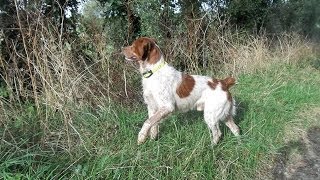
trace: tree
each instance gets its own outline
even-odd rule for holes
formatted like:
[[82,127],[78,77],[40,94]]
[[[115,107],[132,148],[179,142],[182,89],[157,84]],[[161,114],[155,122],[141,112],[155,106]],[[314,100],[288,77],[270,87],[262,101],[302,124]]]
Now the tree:
[[[130,42],[140,35],[141,31],[140,17],[134,12],[133,7],[133,1],[131,0],[115,0],[111,1],[105,0],[98,0],[100,3],[105,9],[105,23],[106,25],[109,29],[109,33],[118,38],[116,39],[122,41],[123,40],[122,36],[127,37],[124,39],[128,42],[126,43]],[[121,29],[126,29],[126,32],[122,32],[124,31]]]
[[265,23],[269,8],[272,1],[268,0],[228,0],[227,3],[227,8],[226,12],[230,17],[231,23],[241,28],[243,28],[252,32],[259,32],[261,28],[265,27]]
[[297,32],[303,35],[313,39],[320,39],[320,3],[316,0],[311,0],[307,1],[301,0],[289,0],[287,1],[277,1],[273,3],[268,14],[268,18],[267,31],[271,33],[274,33],[278,34],[284,32]]

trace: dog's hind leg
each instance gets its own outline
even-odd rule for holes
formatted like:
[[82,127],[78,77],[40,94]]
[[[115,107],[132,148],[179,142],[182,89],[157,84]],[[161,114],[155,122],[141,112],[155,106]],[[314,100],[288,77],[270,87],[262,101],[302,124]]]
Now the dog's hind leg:
[[216,145],[218,142],[222,134],[219,127],[219,119],[216,119],[213,114],[212,112],[204,110],[204,119],[209,128],[211,132],[212,138],[211,140],[213,145]]
[[215,125],[213,131],[212,129],[212,134],[213,138],[212,141],[215,146],[219,141],[222,134],[219,127],[219,123],[218,121]]
[[230,129],[235,136],[239,136],[240,132],[240,130],[238,126],[234,123],[234,119],[233,119],[232,115],[230,115],[226,118],[225,122],[226,126]]

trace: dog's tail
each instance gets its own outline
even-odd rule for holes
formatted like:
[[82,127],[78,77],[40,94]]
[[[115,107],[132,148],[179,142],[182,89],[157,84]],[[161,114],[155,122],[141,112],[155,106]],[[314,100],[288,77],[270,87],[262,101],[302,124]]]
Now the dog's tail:
[[221,83],[225,86],[227,90],[232,86],[234,85],[236,81],[235,78],[232,77],[228,77],[226,78],[222,80],[221,79]]

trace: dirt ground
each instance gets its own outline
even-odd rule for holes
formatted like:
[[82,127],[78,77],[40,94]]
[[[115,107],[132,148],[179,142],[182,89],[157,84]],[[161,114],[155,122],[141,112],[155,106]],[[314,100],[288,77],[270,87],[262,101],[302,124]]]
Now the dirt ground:
[[[306,133],[303,133],[297,140],[289,141],[286,146],[279,150],[279,154],[276,158],[275,164],[273,168],[272,179],[281,180],[285,179],[292,180],[320,180],[320,126],[316,125],[311,127],[307,129]],[[320,121],[320,112],[317,116],[318,123]]]

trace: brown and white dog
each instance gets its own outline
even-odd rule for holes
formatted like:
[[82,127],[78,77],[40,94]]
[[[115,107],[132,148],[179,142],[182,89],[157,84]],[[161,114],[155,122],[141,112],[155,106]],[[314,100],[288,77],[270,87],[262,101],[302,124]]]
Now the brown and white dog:
[[140,66],[140,71],[142,75],[143,93],[144,100],[147,105],[148,111],[148,118],[144,123],[138,135],[138,144],[144,143],[149,135],[151,139],[156,139],[158,132],[159,122],[175,110],[186,111],[193,109],[197,109],[199,111],[204,111],[204,119],[212,134],[212,143],[217,144],[221,135],[219,127],[219,122],[222,121],[227,125],[235,136],[239,136],[239,128],[234,122],[233,117],[236,111],[235,102],[228,89],[235,83],[235,79],[231,77],[221,80],[213,79],[207,76],[189,75],[178,71],[165,62],[161,51],[154,39],[143,37],[134,41],[131,46],[126,47],[121,50],[125,57],[126,60],[131,61],[138,62]]

